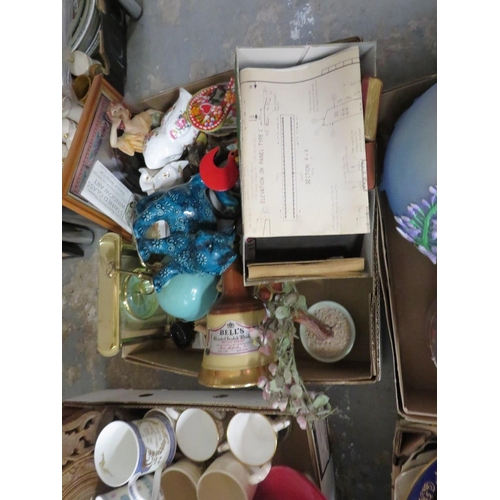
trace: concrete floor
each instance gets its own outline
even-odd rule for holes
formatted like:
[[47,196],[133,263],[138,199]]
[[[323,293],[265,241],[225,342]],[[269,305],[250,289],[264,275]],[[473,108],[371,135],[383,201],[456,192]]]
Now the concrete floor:
[[[314,1],[236,1],[203,2],[172,0],[151,0],[145,3],[142,18],[129,24],[128,69],[125,98],[130,104],[163,91],[233,67],[235,46],[259,46],[325,43],[350,36],[360,36],[366,41],[376,40],[378,74],[384,82],[386,89],[438,71],[436,41],[437,23],[436,2],[384,0],[365,2],[360,0]],[[390,498],[392,441],[397,417],[393,375],[393,364],[387,330],[383,321],[382,334],[382,380],[374,385],[328,388],[327,393],[339,411],[329,420],[335,442],[334,456],[338,500],[374,500]],[[85,248],[84,258],[63,260],[62,399],[106,388],[160,389],[200,389],[197,380],[125,363],[120,357],[105,358],[97,352],[97,242],[104,230],[91,224],[95,232],[94,244]]]

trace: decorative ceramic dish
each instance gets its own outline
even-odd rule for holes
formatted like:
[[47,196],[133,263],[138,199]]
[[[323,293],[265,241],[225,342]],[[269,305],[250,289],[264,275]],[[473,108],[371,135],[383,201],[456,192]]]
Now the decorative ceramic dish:
[[327,326],[332,330],[333,335],[326,339],[320,339],[303,325],[300,326],[300,338],[305,349],[312,357],[321,362],[329,363],[338,361],[347,356],[353,347],[355,339],[355,326],[352,318],[348,311],[341,305],[332,301],[322,301],[312,305],[308,310],[309,313]]

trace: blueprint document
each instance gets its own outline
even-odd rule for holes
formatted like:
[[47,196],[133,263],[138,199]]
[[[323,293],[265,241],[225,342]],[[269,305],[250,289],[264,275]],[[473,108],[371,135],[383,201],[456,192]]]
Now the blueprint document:
[[244,68],[239,74],[240,104],[240,167],[244,237],[265,237],[358,234],[370,231],[359,49],[353,47],[317,61],[289,68]]

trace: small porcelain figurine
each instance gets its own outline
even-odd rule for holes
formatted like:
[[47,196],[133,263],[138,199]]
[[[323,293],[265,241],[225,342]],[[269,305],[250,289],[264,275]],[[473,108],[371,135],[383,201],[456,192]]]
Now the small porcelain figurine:
[[162,118],[160,126],[151,131],[146,138],[143,152],[144,158],[147,168],[154,170],[162,168],[169,163],[180,159],[186,147],[194,143],[199,132],[196,128],[194,128],[185,115],[188,104],[191,98],[191,94],[181,87],[179,91],[179,96],[176,102],[168,112]]
[[[110,140],[111,147],[120,149],[124,153],[130,156],[134,156],[135,152],[142,153],[144,149],[144,142],[147,135],[154,128],[159,126],[163,113],[159,111],[151,109],[139,113],[132,117],[130,112],[123,103],[113,103],[108,107],[107,116],[111,123]],[[123,134],[119,136],[117,130],[123,130]]]
[[139,171],[141,174],[139,181],[141,190],[149,195],[155,192],[161,191],[164,192],[176,185],[183,183],[183,170],[189,165],[188,161],[178,161],[176,162],[171,162],[158,171],[152,171],[146,168],[140,168]]

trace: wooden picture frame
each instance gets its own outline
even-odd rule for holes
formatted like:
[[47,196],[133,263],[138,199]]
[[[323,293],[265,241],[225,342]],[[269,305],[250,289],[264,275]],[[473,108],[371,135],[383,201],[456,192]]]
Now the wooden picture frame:
[[134,162],[133,157],[123,158],[123,154],[118,150],[111,148],[109,141],[111,124],[105,115],[110,103],[123,101],[123,97],[106,81],[103,75],[97,75],[93,80],[71,146],[62,168],[62,205],[107,229],[120,235],[125,239],[131,242],[132,237],[130,233],[84,198],[81,193],[97,159],[123,183],[124,175],[120,166],[128,162]]

